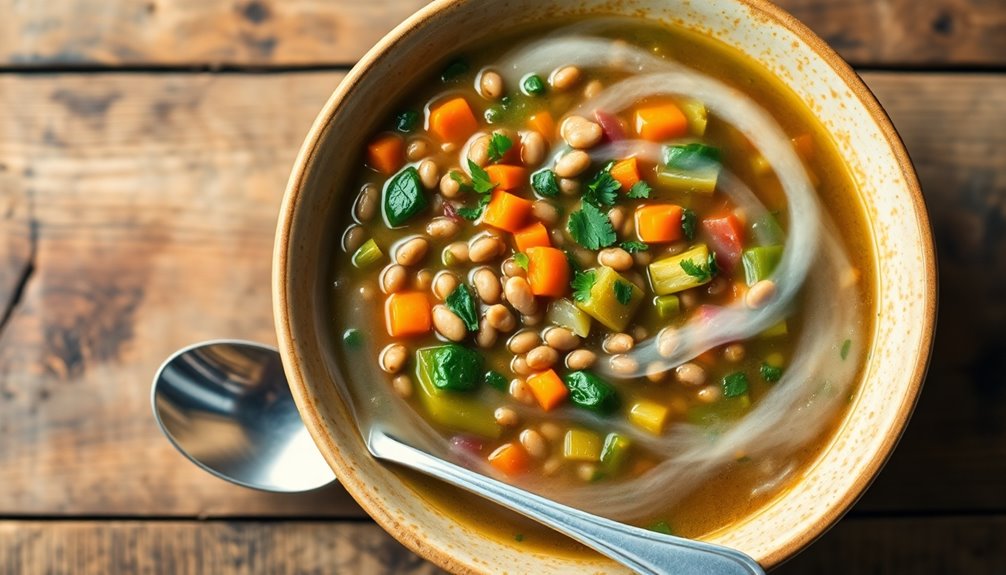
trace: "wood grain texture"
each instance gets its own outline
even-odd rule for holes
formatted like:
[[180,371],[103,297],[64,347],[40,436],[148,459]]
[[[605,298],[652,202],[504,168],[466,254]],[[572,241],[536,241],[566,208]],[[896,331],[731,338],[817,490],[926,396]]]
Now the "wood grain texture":
[[[0,0],[0,62],[15,66],[100,64],[113,66],[182,65],[235,66],[346,65],[354,63],[380,37],[423,5],[425,0],[150,0],[130,2],[106,2],[102,0],[51,0],[43,2]],[[874,66],[915,65],[954,65],[1001,66],[1006,64],[1006,3],[999,0],[777,0],[778,4],[798,17],[854,64]]]

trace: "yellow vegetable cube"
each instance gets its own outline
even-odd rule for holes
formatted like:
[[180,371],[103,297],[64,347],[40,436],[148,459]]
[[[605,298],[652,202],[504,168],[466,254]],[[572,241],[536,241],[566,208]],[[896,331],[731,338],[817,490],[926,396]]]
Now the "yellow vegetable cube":
[[585,461],[594,462],[599,461],[603,444],[602,439],[598,434],[585,429],[572,428],[566,432],[564,443],[564,458],[573,461]]
[[[652,263],[648,266],[650,281],[653,290],[658,296],[675,293],[707,283],[711,280],[714,274],[710,267],[710,254],[708,248],[705,244],[699,244],[691,249],[678,255],[661,259]],[[686,262],[682,267],[682,262]]]
[[640,399],[631,406],[628,416],[630,422],[647,431],[657,435],[661,434],[669,413],[668,407],[658,403],[645,399]]
[[[610,329],[617,331],[624,330],[635,314],[644,296],[643,291],[637,286],[610,267],[602,266],[594,270],[595,281],[589,292],[589,297],[586,301],[576,302],[576,306]],[[629,299],[624,299],[627,294]]]

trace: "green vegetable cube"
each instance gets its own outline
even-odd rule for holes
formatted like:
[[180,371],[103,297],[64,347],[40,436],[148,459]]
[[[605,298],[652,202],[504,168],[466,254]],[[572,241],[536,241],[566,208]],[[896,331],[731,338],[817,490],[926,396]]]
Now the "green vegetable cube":
[[361,268],[366,268],[371,266],[381,260],[384,254],[373,238],[371,238],[357,249],[353,254],[351,260],[354,267]]
[[783,251],[783,246],[758,246],[744,250],[742,257],[742,261],[745,272],[746,283],[750,286],[770,276],[774,271],[778,265],[781,259]]
[[570,330],[579,337],[588,337],[591,325],[591,317],[568,299],[563,298],[554,301],[549,304],[547,311],[546,318],[548,322],[558,326],[566,328]]
[[[617,331],[623,331],[636,313],[644,295],[643,291],[637,286],[610,267],[603,266],[595,269],[596,279],[585,301],[577,302],[576,306],[610,329]],[[616,281],[622,286],[622,290],[616,291]],[[619,301],[619,297],[623,298],[624,303]],[[628,293],[628,298],[623,297]]]
[[654,305],[658,315],[662,320],[671,319],[677,316],[680,312],[680,301],[677,295],[664,295],[654,298]]
[[719,159],[719,151],[715,148],[698,143],[670,146],[665,149],[664,165],[658,170],[657,177],[659,183],[672,191],[712,194],[715,190],[721,166]]
[[[709,282],[712,278],[712,274],[709,268],[709,250],[705,244],[698,244],[693,248],[680,254],[662,259],[652,263],[648,267],[650,280],[654,293],[661,296],[680,292]],[[709,273],[702,273],[690,274],[686,268]],[[682,266],[686,260],[691,263]]]
[[600,456],[601,463],[604,470],[610,474],[616,473],[620,470],[628,455],[631,445],[631,441],[626,437],[617,433],[610,433],[606,438]]
[[602,445],[601,437],[597,434],[589,430],[573,428],[567,431],[564,441],[564,459],[572,461],[578,461],[595,462],[600,460]]
[[697,405],[689,409],[686,418],[689,423],[705,426],[713,426],[736,420],[743,416],[750,409],[751,401],[749,395],[745,394],[734,398],[725,397],[714,403]]
[[[495,421],[493,410],[489,405],[470,395],[457,393],[444,388],[435,382],[443,373],[455,371],[449,368],[441,369],[440,363],[446,358],[436,352],[449,345],[422,349],[417,352],[416,373],[418,382],[417,393],[420,402],[428,415],[434,422],[456,431],[466,432],[489,438],[498,438],[502,429]],[[481,373],[475,372],[476,383]]]

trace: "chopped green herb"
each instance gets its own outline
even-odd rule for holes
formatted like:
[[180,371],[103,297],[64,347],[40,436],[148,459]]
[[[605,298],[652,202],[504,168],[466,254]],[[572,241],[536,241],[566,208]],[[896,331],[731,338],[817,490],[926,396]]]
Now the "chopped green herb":
[[478,313],[474,297],[469,287],[464,284],[459,284],[446,298],[445,303],[447,307],[462,319],[468,330],[473,332],[478,329]]
[[575,272],[571,285],[573,289],[572,297],[574,301],[581,302],[587,302],[590,298],[590,293],[593,286],[596,281],[596,273],[593,269],[585,272]]
[[362,345],[363,337],[359,329],[353,328],[349,328],[343,334],[343,342],[347,347],[356,348]]
[[720,154],[719,149],[699,143],[668,146],[664,151],[664,164],[668,167],[683,170],[696,171],[718,166],[720,162]]
[[635,241],[623,241],[620,245],[621,248],[630,253],[635,253],[648,251],[649,247],[647,244],[641,242]]
[[500,133],[493,133],[491,137],[488,149],[489,159],[493,162],[497,162],[502,159],[507,152],[512,148],[513,142],[506,136]]
[[485,384],[499,391],[504,392],[508,390],[508,382],[507,378],[498,372],[493,370],[489,370],[485,374],[483,379]]
[[402,133],[411,133],[415,128],[420,118],[420,114],[413,110],[405,110],[396,115],[395,122],[395,129]]
[[682,214],[682,227],[685,237],[690,241],[694,239],[696,233],[697,219],[696,213],[692,209],[684,208]]
[[583,203],[581,209],[570,214],[567,227],[574,241],[587,249],[596,250],[613,245],[617,239],[611,222],[607,215],[590,203]]
[[751,457],[746,455],[741,455],[734,460],[738,463],[747,463],[751,461],[752,461]]
[[673,531],[667,521],[662,520],[652,524],[647,527],[648,530],[667,535],[673,535]]
[[524,539],[524,535],[520,533],[516,533],[514,537],[515,541],[520,542],[522,542]]
[[585,370],[568,373],[564,378],[564,382],[569,392],[570,401],[577,406],[604,415],[609,415],[618,409],[620,401],[613,387],[594,373]]
[[485,170],[469,159],[468,162],[468,166],[471,173],[472,186],[475,191],[480,194],[486,194],[492,191],[497,185],[493,184],[488,174]]
[[640,180],[633,185],[627,193],[627,197],[633,199],[645,199],[649,198],[652,190],[651,186],[647,182]]
[[689,259],[684,259],[680,262],[680,266],[683,271],[690,276],[697,279],[700,283],[708,281],[718,272],[715,260],[715,253],[709,253],[706,265],[697,264]]
[[840,353],[841,359],[844,360],[847,358],[851,348],[852,343],[850,339],[846,339],[843,343]]
[[460,185],[462,190],[466,191],[471,189],[471,185],[465,178],[463,173],[458,170],[451,170],[449,173],[450,178]]
[[457,208],[456,211],[461,217],[471,221],[475,221],[481,216],[484,209],[491,199],[489,195],[482,195],[479,200],[476,206],[472,207],[465,207]]
[[722,381],[723,395],[728,398],[740,397],[746,394],[749,388],[749,382],[747,376],[742,372],[735,372],[724,377]]
[[633,293],[632,286],[628,283],[618,280],[613,283],[613,290],[617,301],[622,305],[626,305],[631,301]]
[[603,170],[597,173],[587,186],[583,196],[583,200],[598,207],[608,207],[613,206],[617,197],[617,193],[621,185],[607,170]]
[[441,75],[441,81],[445,82],[449,82],[468,72],[469,70],[469,65],[467,61],[463,59],[457,59],[448,63]]
[[567,262],[570,268],[574,273],[578,273],[583,271],[583,267],[581,265],[569,250],[563,250],[566,257]]
[[765,363],[762,363],[760,367],[760,374],[763,380],[770,383],[775,383],[782,377],[782,368]]
[[526,271],[528,270],[529,262],[529,257],[524,253],[517,252],[513,257],[515,263],[521,268]]
[[386,221],[390,227],[398,227],[427,207],[428,202],[424,193],[420,177],[416,168],[409,166],[394,176],[384,190],[383,210]]
[[543,197],[554,197],[558,195],[559,191],[559,187],[556,175],[552,170],[544,169],[533,174],[531,180],[532,187],[536,193]]
[[522,88],[525,93],[529,95],[536,96],[543,94],[547,88],[541,77],[535,74],[525,77],[522,83]]

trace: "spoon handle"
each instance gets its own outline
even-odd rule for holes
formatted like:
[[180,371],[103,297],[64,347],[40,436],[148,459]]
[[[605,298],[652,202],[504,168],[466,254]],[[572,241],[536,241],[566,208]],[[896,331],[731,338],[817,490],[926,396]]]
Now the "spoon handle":
[[375,457],[411,468],[481,496],[565,534],[585,545],[641,574],[752,575],[764,575],[764,571],[756,561],[741,552],[717,545],[666,535],[616,522],[566,506],[465,469],[407,445],[377,429],[372,429],[369,436],[368,448]]

